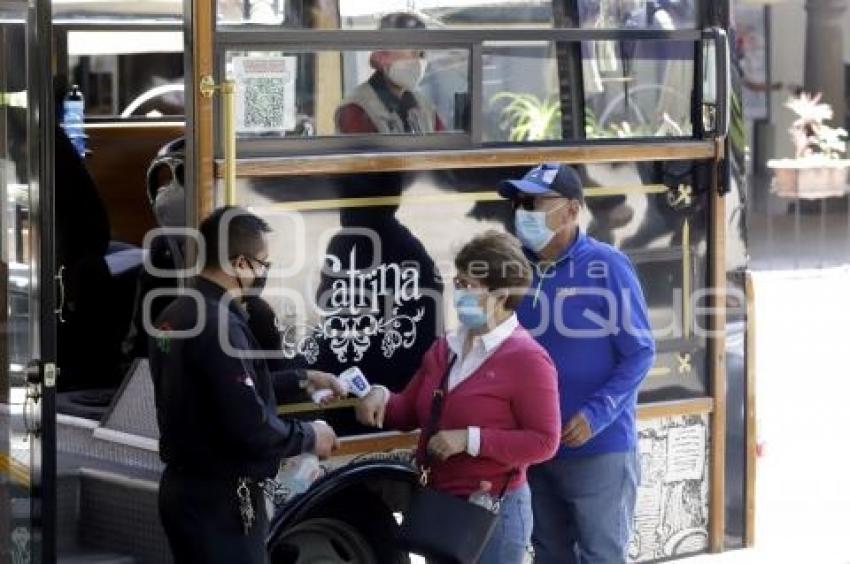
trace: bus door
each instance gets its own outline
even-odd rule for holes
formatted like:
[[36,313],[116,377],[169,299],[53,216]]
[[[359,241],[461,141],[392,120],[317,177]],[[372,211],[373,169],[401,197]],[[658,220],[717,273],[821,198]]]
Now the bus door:
[[[585,184],[587,203],[581,229],[625,251],[635,264],[647,298],[659,355],[639,397],[639,445],[642,479],[630,553],[634,561],[657,560],[724,548],[725,320],[727,145],[729,119],[728,2],[576,1],[382,2],[380,7],[352,0],[254,1],[192,1],[186,31],[193,44],[187,60],[188,179],[190,220],[196,222],[222,203],[242,205],[265,217],[275,230],[271,244],[274,269],[264,296],[278,313],[282,361],[338,372],[356,364],[372,380],[400,390],[435,337],[456,324],[450,313],[454,252],[471,237],[487,229],[512,230],[512,211],[495,193],[500,179],[515,178],[542,161],[575,165]],[[344,435],[342,454],[351,456],[411,447],[416,436],[390,433],[369,434],[354,422],[349,401],[321,411],[307,398],[287,399],[282,414],[329,419]],[[417,61],[393,72],[385,62],[398,58]]]
[[19,562],[55,562],[55,384],[57,373],[55,362],[55,322],[52,225],[52,143],[53,139],[50,76],[50,2],[41,0],[34,2],[12,0],[0,4],[0,396],[0,561]]

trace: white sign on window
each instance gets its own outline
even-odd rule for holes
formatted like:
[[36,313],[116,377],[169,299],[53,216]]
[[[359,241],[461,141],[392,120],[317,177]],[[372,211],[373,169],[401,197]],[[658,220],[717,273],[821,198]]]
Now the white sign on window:
[[236,93],[235,108],[237,133],[285,132],[296,128],[295,84],[296,78],[296,57],[237,57],[232,60],[233,68],[233,77],[236,82]]

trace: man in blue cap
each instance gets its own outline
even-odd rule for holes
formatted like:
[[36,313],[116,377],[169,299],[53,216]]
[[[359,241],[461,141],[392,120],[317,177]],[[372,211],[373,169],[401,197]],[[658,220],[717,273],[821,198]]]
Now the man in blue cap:
[[580,177],[571,166],[545,163],[531,170],[521,179],[502,182],[500,194],[514,203],[516,233],[527,251],[535,270],[532,288],[516,312],[521,323],[533,333],[548,352],[558,369],[563,423],[562,444],[555,459],[530,469],[529,478],[533,496],[535,564],[609,564],[625,562],[639,478],[635,416],[638,388],[654,362],[655,348],[648,320],[647,307],[634,267],[623,253],[584,234],[579,226],[579,216],[584,200]]

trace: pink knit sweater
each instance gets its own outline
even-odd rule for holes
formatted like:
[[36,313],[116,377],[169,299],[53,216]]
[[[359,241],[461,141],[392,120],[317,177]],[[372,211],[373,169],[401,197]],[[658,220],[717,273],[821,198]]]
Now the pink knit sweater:
[[[481,366],[477,371],[446,395],[439,430],[465,430],[471,426],[481,427],[481,440],[479,457],[472,457],[465,453],[456,455],[443,462],[436,461],[432,466],[431,483],[435,488],[455,494],[465,496],[477,490],[481,480],[491,481],[494,491],[500,491],[513,468],[518,470],[508,488],[513,489],[523,484],[528,465],[548,460],[556,451],[560,440],[561,426],[556,370],[548,355],[525,329],[517,328]],[[432,394],[447,370],[449,349],[446,340],[442,338],[436,341],[423,358],[421,366],[403,392],[391,395],[384,422],[387,427],[405,431],[411,431],[426,425],[430,415]],[[421,440],[419,447],[424,453],[424,445]]]

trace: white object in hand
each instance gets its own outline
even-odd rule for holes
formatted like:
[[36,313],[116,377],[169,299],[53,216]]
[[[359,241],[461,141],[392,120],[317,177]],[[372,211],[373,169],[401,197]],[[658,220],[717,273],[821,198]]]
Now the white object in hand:
[[312,401],[317,404],[321,405],[325,399],[333,395],[334,393],[332,390],[326,389],[315,390],[311,395]]
[[343,371],[338,377],[347,389],[349,393],[361,398],[365,397],[371,390],[371,386],[365,376],[359,368],[355,366]]

